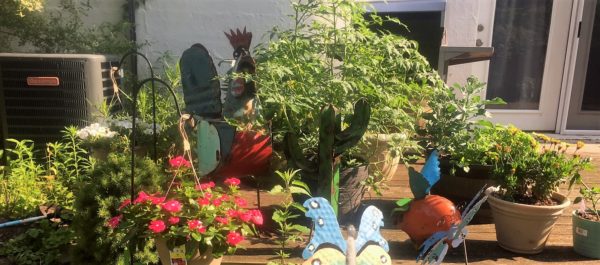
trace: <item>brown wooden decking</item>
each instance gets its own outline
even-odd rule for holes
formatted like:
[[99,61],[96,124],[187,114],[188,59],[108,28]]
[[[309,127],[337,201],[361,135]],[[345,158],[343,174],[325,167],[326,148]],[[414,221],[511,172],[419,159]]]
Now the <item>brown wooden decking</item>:
[[[499,247],[496,242],[495,228],[493,224],[477,224],[469,226],[469,234],[467,240],[467,247],[469,264],[532,264],[543,263],[566,264],[600,264],[600,260],[593,260],[579,255],[574,252],[572,246],[572,238],[571,213],[574,208],[568,207],[556,224],[548,241],[546,248],[542,253],[535,255],[521,255],[509,252]],[[265,236],[261,239],[254,239],[246,245],[246,249],[241,249],[234,255],[225,257],[223,264],[264,264],[276,258],[274,252],[277,247],[273,241]],[[387,218],[382,234],[388,240],[390,247],[390,255],[393,260],[393,264],[414,264],[417,252],[407,236],[403,231],[394,228],[393,219]],[[376,204],[387,216],[393,207],[393,202],[402,197],[413,197],[408,187],[407,171],[404,167],[400,167],[395,177],[389,184],[389,190],[385,191],[382,197],[372,196],[366,198],[368,204]],[[584,179],[593,185],[600,186],[600,144],[587,144],[581,151],[582,155],[592,157],[594,165],[593,169],[583,173]],[[464,264],[464,258],[463,247],[449,251],[443,263],[453,263]],[[279,202],[280,198],[269,195],[266,191],[261,191],[261,205],[266,208]],[[301,263],[300,253],[305,245],[301,244],[291,249],[292,257],[289,261],[295,263]],[[248,189],[243,192],[249,200],[256,205],[255,191]],[[571,200],[577,196],[578,192],[576,188],[568,195]],[[269,215],[265,214],[265,219],[269,219]]]

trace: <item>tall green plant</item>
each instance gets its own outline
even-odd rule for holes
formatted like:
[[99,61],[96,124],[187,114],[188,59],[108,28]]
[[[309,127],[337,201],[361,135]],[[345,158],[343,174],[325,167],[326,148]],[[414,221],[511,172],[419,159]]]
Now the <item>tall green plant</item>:
[[416,125],[422,112],[422,105],[429,97],[433,86],[444,86],[442,82],[431,68],[424,57],[418,52],[416,43],[383,30],[374,32],[370,27],[380,25],[385,21],[400,23],[397,19],[379,17],[374,14],[367,14],[363,3],[358,1],[342,0],[302,0],[292,2],[293,13],[290,17],[291,26],[287,29],[275,28],[271,31],[271,41],[255,49],[257,68],[256,80],[262,107],[263,121],[271,121],[276,140],[280,140],[285,133],[292,132],[298,135],[303,148],[309,148],[316,145],[317,138],[315,134],[319,125],[319,111],[322,106],[329,104],[335,105],[343,116],[352,112],[352,102],[364,97],[372,106],[372,117],[369,123],[369,131],[373,133],[387,133],[400,132],[412,139],[416,130]]
[[275,172],[283,185],[277,185],[268,193],[275,195],[284,196],[280,204],[281,208],[275,209],[272,219],[278,226],[278,234],[275,241],[279,247],[275,254],[279,257],[279,262],[269,262],[269,264],[285,265],[290,264],[285,260],[291,256],[288,250],[289,244],[303,241],[302,234],[306,234],[310,231],[307,227],[297,224],[291,222],[301,216],[296,212],[305,212],[306,210],[300,203],[296,202],[292,199],[292,195],[299,194],[311,196],[309,188],[306,184],[299,180],[298,170],[293,171],[289,170],[284,172],[278,171]]

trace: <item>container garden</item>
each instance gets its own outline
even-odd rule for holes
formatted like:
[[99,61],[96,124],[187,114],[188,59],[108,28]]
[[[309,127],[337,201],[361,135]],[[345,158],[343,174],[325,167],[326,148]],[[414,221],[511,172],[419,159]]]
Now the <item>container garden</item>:
[[[185,255],[185,251],[177,253],[173,255],[173,251],[168,248],[166,240],[162,238],[156,238],[155,243],[159,256],[160,261],[164,265],[180,264],[183,265],[187,260],[187,265],[218,265],[222,263],[223,257],[215,258],[212,255],[212,249],[208,248],[206,252],[201,254],[197,249],[191,257],[184,262]],[[183,248],[183,246],[180,247]]]
[[573,245],[575,252],[581,255],[592,258],[600,259],[600,222],[596,221],[589,220],[580,216],[575,210],[572,215],[573,229]]
[[570,200],[563,195],[558,193],[553,193],[552,198],[561,203],[553,206],[540,206],[515,203],[503,200],[496,196],[498,188],[491,187],[486,190],[486,195],[488,195],[488,202],[491,207],[496,230],[497,241],[501,247],[512,252],[526,254],[536,254],[542,252],[552,229],[556,221],[561,215],[564,209],[570,205]]
[[364,152],[362,156],[366,157],[369,163],[372,172],[379,172],[381,175],[381,181],[387,182],[392,179],[396,172],[402,155],[394,153],[391,149],[391,143],[393,134],[365,134],[365,141],[360,146]]

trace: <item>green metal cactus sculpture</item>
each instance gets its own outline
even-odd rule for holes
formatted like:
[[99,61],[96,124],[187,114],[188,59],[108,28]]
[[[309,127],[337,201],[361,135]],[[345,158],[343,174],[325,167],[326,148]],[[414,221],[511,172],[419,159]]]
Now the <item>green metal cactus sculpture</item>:
[[371,109],[369,103],[364,99],[360,99],[354,105],[354,112],[351,118],[351,122],[349,126],[343,130],[341,128],[341,119],[333,105],[329,104],[321,110],[319,132],[318,157],[317,161],[311,161],[303,154],[298,142],[297,136],[290,132],[285,135],[285,146],[289,161],[295,166],[303,170],[309,174],[317,178],[318,187],[317,192],[319,196],[327,198],[330,201],[337,215],[337,209],[339,197],[339,183],[341,155],[349,149],[358,143],[366,131],[369,123]]

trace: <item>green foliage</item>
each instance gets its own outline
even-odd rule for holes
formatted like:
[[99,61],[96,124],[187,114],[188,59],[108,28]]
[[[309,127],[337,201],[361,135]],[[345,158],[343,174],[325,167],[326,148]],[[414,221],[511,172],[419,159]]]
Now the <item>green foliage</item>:
[[578,213],[586,218],[600,222],[600,187],[590,187],[582,182],[585,187],[580,188],[580,196],[574,200],[574,204],[580,203],[584,203],[585,207],[584,210],[578,210]]
[[89,1],[61,0],[56,11],[41,10],[41,1],[37,0],[20,1],[8,0],[1,3],[0,8],[0,24],[2,28],[0,32],[0,51],[5,52],[14,51],[15,47],[21,47],[31,45],[35,52],[56,53],[96,53],[119,54],[135,48],[135,44],[127,39],[127,33],[130,25],[121,21],[113,23],[105,23],[96,27],[84,27],[83,22],[91,8]]
[[[590,167],[590,159],[582,157],[575,152],[571,154],[566,153],[569,145],[544,135],[526,133],[512,126],[506,127],[497,125],[489,129],[494,131],[495,142],[487,155],[494,160],[494,174],[502,189],[502,196],[506,200],[532,204],[549,202],[554,192],[558,189],[559,185],[569,180],[580,178],[579,172]],[[540,140],[541,144],[536,139]]]
[[420,133],[426,138],[426,147],[438,150],[444,154],[455,156],[455,152],[469,142],[472,132],[479,119],[485,117],[490,117],[490,114],[486,111],[485,106],[492,104],[505,104],[499,97],[492,100],[485,100],[481,98],[482,91],[485,89],[485,84],[480,82],[474,77],[469,77],[466,84],[463,86],[456,84],[452,87],[437,87],[433,91],[433,95],[428,104],[430,111],[423,115],[425,123],[423,131]]
[[19,141],[12,139],[7,139],[7,143],[11,143],[15,146],[7,151],[7,165],[4,169],[4,173],[0,182],[0,196],[2,196],[0,203],[0,216],[7,218],[16,218],[27,217],[32,214],[37,212],[39,206],[43,204],[47,201],[47,194],[44,192],[46,183],[41,175],[44,171],[42,166],[35,161],[34,146],[32,141],[28,140]]
[[[97,164],[90,173],[90,177],[79,183],[80,188],[75,192],[75,213],[72,226],[75,231],[77,238],[73,251],[72,259],[74,264],[109,264],[115,262],[123,252],[128,243],[123,234],[111,236],[110,230],[104,222],[117,213],[117,208],[123,200],[130,197],[131,160],[129,152],[122,151],[109,154],[107,161]],[[165,181],[162,170],[152,161],[148,158],[141,158],[136,160],[135,187],[138,191],[142,189],[151,192],[157,192]],[[148,251],[153,243],[142,238],[134,238],[132,242],[143,250],[134,254],[137,261],[144,262],[156,262],[157,258],[154,253]]]
[[370,19],[365,19],[364,3],[358,1],[338,0],[329,1],[320,0],[294,1],[292,5],[294,12],[290,17],[292,25],[290,29],[274,28],[271,32],[271,42],[256,48],[257,68],[256,80],[262,107],[262,122],[271,121],[276,143],[281,141],[286,132],[292,132],[299,136],[301,147],[307,149],[316,146],[320,108],[328,104],[335,106],[344,117],[352,112],[352,103],[363,97],[372,105],[372,117],[369,123],[369,131],[373,133],[388,133],[401,132],[410,139],[414,136],[417,122],[422,112],[422,104],[428,100],[433,86],[443,86],[442,82],[428,64],[425,58],[417,52],[417,43],[384,31],[373,31],[369,27],[380,25],[385,21],[400,22],[394,19],[384,18],[369,13]]
[[21,234],[11,239],[7,242],[0,243],[0,256],[6,256],[13,264],[20,265],[37,265],[42,264],[46,265],[65,264],[70,264],[67,257],[68,249],[74,237],[74,232],[68,226],[64,226],[45,219],[31,227]]
[[275,253],[279,258],[279,262],[271,262],[268,264],[274,264],[283,265],[290,264],[286,260],[291,254],[287,252],[288,244],[303,241],[302,234],[310,232],[307,227],[297,224],[292,223],[292,220],[300,217],[298,211],[302,212],[306,211],[303,206],[292,199],[292,194],[300,194],[310,196],[309,188],[306,184],[299,180],[297,174],[299,170],[293,171],[289,170],[284,172],[276,171],[276,173],[283,185],[277,185],[268,193],[275,195],[279,195],[284,197],[281,203],[281,208],[277,208],[273,214],[272,219],[278,226],[278,233],[275,242],[279,245],[279,249]]

